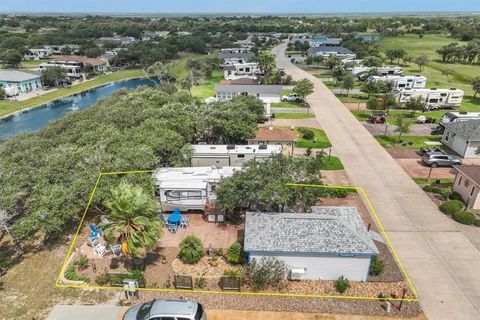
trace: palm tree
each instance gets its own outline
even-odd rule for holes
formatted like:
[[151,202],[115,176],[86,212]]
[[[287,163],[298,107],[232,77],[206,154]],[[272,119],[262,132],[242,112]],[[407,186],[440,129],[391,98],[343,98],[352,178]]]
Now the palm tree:
[[132,256],[139,256],[144,255],[145,251],[154,247],[157,241],[162,236],[162,223],[158,216],[159,207],[156,201],[150,196],[146,194],[140,186],[134,186],[122,181],[116,188],[111,189],[111,198],[103,203],[110,213],[108,216],[108,222],[101,224],[108,242],[113,243],[126,243],[127,247],[127,253]]
[[259,68],[262,73],[266,76],[267,76],[272,72],[275,67],[275,59],[274,57],[270,52],[266,51],[260,51],[257,58]]

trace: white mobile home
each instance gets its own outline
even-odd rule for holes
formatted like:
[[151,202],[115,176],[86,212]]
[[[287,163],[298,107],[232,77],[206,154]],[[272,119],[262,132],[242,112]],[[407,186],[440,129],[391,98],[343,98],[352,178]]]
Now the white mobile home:
[[289,278],[293,280],[335,280],[342,276],[352,281],[367,281],[372,257],[380,254],[374,242],[360,217],[356,208],[352,207],[312,207],[312,213],[271,213],[247,212],[246,216],[244,249],[247,253],[249,264],[254,259],[258,261],[264,257],[274,257],[284,262],[289,267]]
[[359,80],[364,81],[371,75],[371,72],[375,71],[377,76],[381,76],[402,75],[403,73],[403,68],[394,66],[376,67],[356,66],[351,69],[352,74],[358,78]]
[[43,63],[39,65],[39,69],[43,71],[44,70],[48,68],[55,67],[59,67],[65,71],[67,76],[71,78],[78,78],[82,77],[82,66],[81,64],[76,62],[62,61],[50,61],[47,63]]
[[47,59],[53,53],[51,49],[49,48],[29,48],[24,55],[24,59],[27,60],[34,60]]
[[248,52],[232,53],[225,52],[223,53],[219,53],[220,67],[237,64],[241,64],[245,63],[250,62],[254,59],[254,57],[253,53]]
[[215,188],[223,178],[232,176],[235,170],[240,170],[240,168],[228,167],[197,167],[193,168],[187,167],[181,168],[158,168],[153,175],[154,183],[156,187],[155,194],[164,211],[173,211],[176,207],[183,211],[190,210],[204,210],[206,203],[214,203],[216,199]]
[[427,78],[423,76],[412,76],[394,75],[389,76],[372,76],[367,79],[367,81],[377,82],[391,82],[395,85],[393,89],[404,89],[402,88],[418,89],[425,88],[427,80]]
[[192,145],[191,165],[194,167],[211,166],[230,166],[241,167],[246,162],[250,160],[260,161],[275,155],[282,154],[283,150],[282,145]]
[[224,73],[224,79],[229,80],[234,80],[242,78],[254,79],[255,80],[260,72],[258,68],[258,63],[254,62],[250,62],[248,63],[236,64],[225,66],[223,67]]
[[397,90],[395,93],[398,102],[403,105],[413,98],[420,97],[424,100],[426,105],[426,109],[430,110],[442,108],[454,108],[460,106],[464,95],[464,91],[462,90],[453,88],[449,89],[439,89],[433,88],[431,89],[405,89]]

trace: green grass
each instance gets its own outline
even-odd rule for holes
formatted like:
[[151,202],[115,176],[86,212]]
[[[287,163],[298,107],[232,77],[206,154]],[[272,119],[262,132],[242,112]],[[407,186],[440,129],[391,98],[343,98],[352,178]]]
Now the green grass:
[[367,95],[360,95],[356,94],[354,95],[350,94],[348,97],[346,94],[336,94],[336,96],[341,102],[346,103],[356,103],[360,102],[361,103],[366,103],[368,99]]
[[222,70],[214,70],[212,76],[213,77],[209,80],[207,84],[197,86],[193,86],[191,89],[191,94],[194,96],[199,98],[203,100],[209,97],[214,96],[215,96],[215,85],[219,83],[223,78],[224,75]]
[[340,170],[344,169],[344,167],[341,161],[338,157],[330,156],[330,158],[327,154],[324,159],[324,167],[321,169],[326,170]]
[[278,103],[272,103],[271,106],[273,108],[304,108],[304,105],[299,103],[289,102],[282,102]]
[[439,178],[441,179],[433,178],[429,179],[425,178],[412,178],[417,184],[421,185],[425,185],[429,184],[438,180],[440,180],[440,184],[452,184],[454,180],[450,178]]
[[314,77],[321,78],[333,78],[332,74],[328,73],[318,73],[314,75],[316,76]]
[[308,114],[304,113],[275,113],[275,117],[278,119],[298,119],[315,118],[315,114],[311,113]]
[[401,144],[399,143],[398,136],[388,136],[378,135],[373,137],[386,149],[392,148],[399,149],[419,149],[426,146],[425,143],[427,141],[440,141],[441,137],[423,136],[411,136],[405,135],[400,138],[404,142]]
[[99,76],[92,80],[88,81],[66,88],[62,88],[52,92],[23,101],[10,101],[0,100],[0,116],[4,115],[26,108],[37,106],[57,99],[62,97],[67,96],[84,91],[112,82],[122,80],[136,78],[140,78],[144,76],[143,72],[138,69],[134,69],[130,70],[124,70],[111,73],[111,74]]
[[281,92],[281,96],[288,95],[293,92],[293,89],[282,89]]
[[[319,129],[311,128],[295,128],[295,131],[297,135],[297,139],[295,143],[295,147],[298,148],[316,148],[320,149],[327,148],[331,147],[331,144],[324,131]],[[302,130],[303,129],[309,130],[313,131],[316,137],[316,143],[312,140],[307,140],[302,137],[301,129]]]

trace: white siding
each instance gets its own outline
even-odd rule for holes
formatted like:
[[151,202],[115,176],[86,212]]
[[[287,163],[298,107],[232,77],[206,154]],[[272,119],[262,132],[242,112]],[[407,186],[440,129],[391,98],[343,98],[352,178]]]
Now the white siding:
[[480,158],[480,154],[476,154],[476,152],[480,146],[480,142],[478,141],[470,141],[464,157],[467,158]]
[[222,156],[218,156],[202,157],[198,157],[192,156],[191,161],[191,165],[194,167],[206,167],[214,165],[219,166],[230,166],[230,157],[228,156]]
[[313,280],[317,279],[326,280],[335,280],[342,276],[353,281],[366,281],[368,275],[370,263],[370,256],[343,257],[339,256],[310,256],[298,254],[294,255],[256,253],[252,253],[250,258],[259,260],[264,256],[273,256],[280,260],[284,261],[289,267],[289,270],[293,268],[305,269],[304,279],[308,279]]

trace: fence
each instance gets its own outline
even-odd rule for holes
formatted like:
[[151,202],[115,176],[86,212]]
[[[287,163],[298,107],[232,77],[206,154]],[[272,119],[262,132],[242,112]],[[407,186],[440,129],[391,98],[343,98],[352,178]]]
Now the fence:
[[233,291],[240,291],[240,278],[238,277],[234,277],[222,276],[220,280],[220,285],[222,289],[222,290]]
[[192,276],[184,275],[175,275],[174,278],[174,285],[176,289],[184,289],[193,290],[193,280]]

